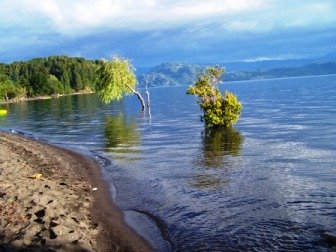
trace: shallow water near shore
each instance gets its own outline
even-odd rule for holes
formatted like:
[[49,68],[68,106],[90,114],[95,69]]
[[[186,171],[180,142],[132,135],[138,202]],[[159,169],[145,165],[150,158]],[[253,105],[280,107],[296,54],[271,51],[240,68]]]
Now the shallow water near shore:
[[154,88],[150,90],[152,103],[151,115],[141,115],[136,97],[128,97],[123,101],[104,106],[94,94],[39,101],[33,101],[7,105],[8,117],[0,117],[0,129],[20,131],[35,137],[91,155],[105,157],[100,159],[104,167],[104,175],[111,184],[113,197],[117,205],[139,226],[140,216],[144,216],[157,228],[151,233],[151,224],[145,229],[146,237],[155,241],[158,250],[168,249],[165,243],[170,243],[170,249],[180,251],[207,250],[315,250],[328,251],[331,247],[324,238],[323,232],[336,232],[336,76],[323,76],[289,79],[224,83],[220,88],[234,91],[244,106],[242,117],[232,130],[205,132],[203,124],[199,119],[201,112],[193,97],[185,95],[186,87]]

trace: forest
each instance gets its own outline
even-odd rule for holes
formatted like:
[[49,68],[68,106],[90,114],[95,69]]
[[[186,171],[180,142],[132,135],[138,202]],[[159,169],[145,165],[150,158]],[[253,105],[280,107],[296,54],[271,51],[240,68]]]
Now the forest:
[[95,88],[97,80],[96,75],[96,70],[102,62],[101,60],[88,60],[78,57],[56,56],[51,56],[46,58],[38,58],[27,61],[20,61],[9,64],[0,63],[0,100],[4,100],[19,99],[27,97],[34,97],[46,95],[68,94],[78,92],[86,92],[93,91]]
[[[56,96],[60,94],[68,94],[82,92],[96,91],[97,81],[97,70],[102,64],[103,60],[89,60],[78,57],[56,56],[52,56],[45,58],[38,58],[27,61],[20,61],[9,64],[0,63],[0,101],[5,100],[12,100],[16,101],[25,98],[44,96]],[[144,72],[136,71],[139,87],[168,86],[190,85],[196,80],[198,75],[207,69],[205,66],[182,63],[168,62],[154,67]],[[330,61],[328,62],[318,62],[296,67],[286,67],[264,70],[237,71],[235,72],[225,71],[225,81],[232,81],[275,78],[291,77],[313,75],[336,74],[336,61]]]

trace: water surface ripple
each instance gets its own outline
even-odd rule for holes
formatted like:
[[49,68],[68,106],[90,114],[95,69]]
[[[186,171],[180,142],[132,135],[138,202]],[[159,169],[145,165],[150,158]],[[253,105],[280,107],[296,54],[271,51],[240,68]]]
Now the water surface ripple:
[[[241,82],[224,84],[221,88],[235,92],[244,105],[242,117],[234,129],[223,131],[204,131],[203,124],[199,121],[200,111],[193,97],[185,95],[185,87],[151,89],[152,117],[141,116],[136,98],[128,97],[123,101],[104,106],[95,95],[64,97],[59,99],[29,102],[8,105],[9,116],[0,118],[0,129],[15,129],[63,146],[105,157],[104,175],[113,187],[113,197],[118,206],[131,216],[132,209],[153,218],[152,222],[163,223],[162,228],[171,241],[171,249],[175,251],[254,251],[267,250],[327,251],[332,248],[323,238],[324,231],[336,232],[336,76],[325,76],[289,79]],[[159,243],[147,229],[147,238]],[[165,246],[157,245],[157,250],[163,250]]]

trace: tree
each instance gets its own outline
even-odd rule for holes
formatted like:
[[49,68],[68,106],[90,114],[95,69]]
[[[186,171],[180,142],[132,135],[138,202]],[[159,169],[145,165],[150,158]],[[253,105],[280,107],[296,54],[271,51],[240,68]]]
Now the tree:
[[19,99],[25,96],[26,95],[26,91],[25,88],[18,86],[14,85],[13,83],[7,76],[3,75],[0,74],[0,100],[2,100],[9,101],[10,99],[19,98]]
[[199,75],[195,83],[187,89],[187,94],[194,95],[198,97],[198,103],[203,111],[204,113],[202,119],[205,123],[207,127],[215,127],[220,126],[229,127],[235,123],[236,123],[240,116],[242,108],[241,104],[233,93],[227,91],[222,95],[217,86],[221,81],[221,77],[224,72],[223,68],[216,66],[207,68],[205,72]]
[[71,92],[71,88],[69,87],[66,88],[57,78],[56,76],[50,74],[47,80],[47,85],[48,83],[49,90],[48,94],[50,95],[55,94],[60,94],[69,93]]
[[[96,74],[96,70],[102,62],[98,60],[93,61],[75,57],[74,58],[63,56],[51,56],[47,58],[38,58],[23,62],[16,62],[9,64],[0,64],[0,74],[6,75],[14,84],[14,85],[24,87],[29,97],[36,96],[53,94],[54,93],[70,93],[74,91],[85,91],[89,88],[92,90],[95,86],[97,81]],[[61,84],[57,82],[54,77],[50,77],[51,75],[56,77]]]
[[135,90],[137,82],[136,77],[134,73],[133,67],[129,61],[129,60],[115,56],[111,61],[104,61],[98,69],[97,72],[98,82],[96,88],[98,94],[105,103],[109,103],[113,100],[118,100],[122,99],[126,95],[133,94],[137,95],[140,102],[143,110],[145,109],[145,102],[143,98],[139,92]]

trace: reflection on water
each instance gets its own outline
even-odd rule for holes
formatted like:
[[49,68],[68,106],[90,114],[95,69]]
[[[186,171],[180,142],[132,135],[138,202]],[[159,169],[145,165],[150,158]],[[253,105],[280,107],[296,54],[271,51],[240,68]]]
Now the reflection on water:
[[191,186],[200,189],[217,189],[228,183],[229,183],[230,180],[228,179],[224,179],[218,176],[219,175],[209,174],[199,174],[195,175],[190,183]]
[[5,116],[0,116],[0,126],[4,125],[6,121],[7,120],[3,117]]
[[107,116],[105,120],[105,125],[104,130],[106,151],[110,153],[134,153],[139,152],[133,147],[139,147],[141,138],[140,133],[138,130],[138,125],[136,119],[129,119],[124,116],[124,114],[119,114],[114,116]]
[[138,101],[130,97],[105,105],[94,95],[63,97],[57,99],[34,101],[8,105],[9,115],[0,119],[0,129],[15,129],[35,135],[50,142],[109,158],[112,163],[104,168],[104,177],[115,186],[114,197],[116,204],[124,210],[135,209],[155,215],[165,222],[171,238],[173,251],[326,251],[330,248],[321,235],[325,230],[335,234],[336,212],[336,169],[335,165],[336,119],[336,76],[234,83],[223,86],[235,92],[244,103],[244,112],[235,129],[204,131],[201,135],[204,126],[198,119],[200,111],[193,98],[185,94],[185,87],[167,88],[155,88],[151,90],[152,118],[139,116]]
[[206,129],[202,134],[202,139],[203,145],[202,152],[200,158],[197,162],[203,166],[211,168],[222,167],[223,161],[226,156],[238,156],[240,152],[243,141],[243,137],[238,131],[231,127],[229,128],[224,128]]
[[[201,152],[198,156],[195,163],[195,167],[207,168],[206,170],[202,169],[199,174],[194,175],[190,184],[194,187],[201,189],[214,188],[218,188],[230,181],[228,173],[232,166],[229,160],[227,160],[229,156],[238,156],[240,152],[243,141],[243,137],[238,131],[231,127],[229,128],[216,128],[212,129],[208,128],[202,132],[202,145]],[[213,174],[209,168],[219,168],[223,170],[223,172],[215,171]]]
[[105,124],[105,130],[106,146],[108,149],[118,147],[121,145],[128,146],[138,145],[140,141],[140,135],[137,129],[137,124],[135,120],[130,120],[132,121],[127,120],[123,114],[120,114],[116,116],[110,116],[106,117]]

